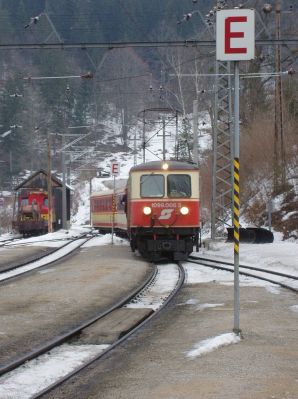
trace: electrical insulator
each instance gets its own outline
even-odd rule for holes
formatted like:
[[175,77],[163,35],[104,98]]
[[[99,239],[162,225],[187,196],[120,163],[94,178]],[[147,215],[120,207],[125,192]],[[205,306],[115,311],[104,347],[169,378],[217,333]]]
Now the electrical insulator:
[[83,74],[81,76],[81,78],[90,79],[94,77],[93,73],[89,72],[85,74]]
[[272,10],[272,5],[268,3],[266,3],[265,5],[264,3],[263,10],[263,11],[265,14],[269,14]]

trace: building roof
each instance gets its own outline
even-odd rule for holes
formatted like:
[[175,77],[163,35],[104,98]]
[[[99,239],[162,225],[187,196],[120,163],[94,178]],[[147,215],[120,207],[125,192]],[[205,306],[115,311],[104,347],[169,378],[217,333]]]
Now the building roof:
[[[23,188],[31,189],[32,188],[42,188],[47,189],[47,181],[48,175],[46,171],[42,169],[40,169],[31,175],[20,184],[14,188],[15,192]],[[52,179],[52,184],[53,188],[58,187],[62,187],[63,185],[62,181],[56,177],[52,175],[51,177]],[[69,185],[66,189],[70,189]]]

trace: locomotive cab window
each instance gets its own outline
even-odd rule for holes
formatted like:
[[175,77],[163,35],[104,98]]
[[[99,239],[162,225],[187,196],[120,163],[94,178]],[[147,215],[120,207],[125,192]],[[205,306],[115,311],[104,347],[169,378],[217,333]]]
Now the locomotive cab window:
[[181,174],[172,174],[167,176],[167,193],[168,197],[172,198],[176,198],[191,197],[191,179],[189,175]]
[[141,176],[140,185],[140,191],[141,197],[160,197],[158,198],[164,197],[164,176],[162,175],[150,174],[152,175],[143,175]]

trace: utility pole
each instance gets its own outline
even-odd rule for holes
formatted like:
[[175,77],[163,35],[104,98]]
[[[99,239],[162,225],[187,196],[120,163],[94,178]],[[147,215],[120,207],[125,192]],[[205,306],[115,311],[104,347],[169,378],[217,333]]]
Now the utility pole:
[[178,139],[179,130],[178,119],[178,112],[176,109],[175,120],[175,126],[176,130],[175,137],[175,157],[177,161],[179,156]]
[[193,160],[196,165],[198,165],[198,101],[197,99],[193,101]]
[[52,212],[53,208],[52,201],[52,179],[51,170],[52,166],[51,159],[51,135],[49,132],[47,136],[48,156],[48,169],[47,178],[48,198],[48,233],[50,233],[53,231],[52,227],[53,221]]
[[[280,76],[281,68],[281,52],[280,45],[277,45],[275,55],[275,67],[277,75],[275,79],[275,115],[274,138],[274,190],[277,191],[280,187],[284,187],[286,182],[285,169],[285,153],[284,142],[283,119],[283,108],[282,87],[281,74]],[[281,40],[281,0],[276,0],[275,7],[275,37],[277,40]]]
[[232,122],[231,95],[232,88],[231,69],[230,62],[216,60],[216,67],[215,98],[214,106],[213,125],[213,162],[212,185],[212,199],[211,222],[211,238],[215,239],[218,234],[218,225],[222,227],[230,214],[232,207],[233,174],[232,172],[233,162],[232,164],[233,154]]
[[145,112],[146,112],[144,108],[143,115],[143,135],[142,140],[143,144],[142,142],[143,150],[143,163],[145,163],[145,158],[146,160],[145,156],[146,148],[146,127]]
[[[62,227],[63,229],[67,229],[67,215],[66,217],[67,209],[66,189],[66,182],[65,153],[64,151],[61,151],[61,155],[62,173]],[[62,149],[65,145],[65,136],[63,133],[62,138]]]
[[[215,239],[218,234],[218,227],[222,227],[229,216],[233,209],[233,197],[232,193],[233,189],[233,155],[232,105],[232,89],[231,66],[229,61],[216,60],[216,72],[214,108],[213,123],[212,129],[213,131],[213,152],[212,193],[211,216],[211,238]],[[221,0],[217,0],[216,3],[217,12],[224,7]],[[212,9],[209,13],[214,12]]]
[[137,164],[137,134],[135,130],[134,137],[134,166],[138,165]]
[[[62,226],[63,230],[68,228],[67,221],[67,203],[66,182],[66,170],[65,153],[64,149],[65,145],[65,138],[67,123],[66,118],[67,114],[65,109],[64,114],[64,127],[62,137],[62,149],[61,153],[62,175]],[[70,89],[68,85],[67,84],[66,91],[66,98],[68,103],[67,106],[69,106],[69,95]]]
[[162,119],[162,123],[163,137],[163,159],[165,162],[166,156],[166,137],[165,122],[165,118],[163,115]]

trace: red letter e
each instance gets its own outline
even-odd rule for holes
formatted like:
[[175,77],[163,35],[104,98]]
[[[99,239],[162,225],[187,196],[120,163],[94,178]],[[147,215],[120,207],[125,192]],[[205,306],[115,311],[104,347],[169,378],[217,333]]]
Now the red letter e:
[[231,24],[234,22],[247,22],[247,17],[243,16],[244,17],[238,16],[240,17],[234,16],[232,16],[225,19],[225,53],[228,54],[235,54],[240,53],[238,54],[243,54],[247,53],[247,48],[232,48],[231,45],[231,38],[243,38],[244,36],[244,32],[231,32]]

